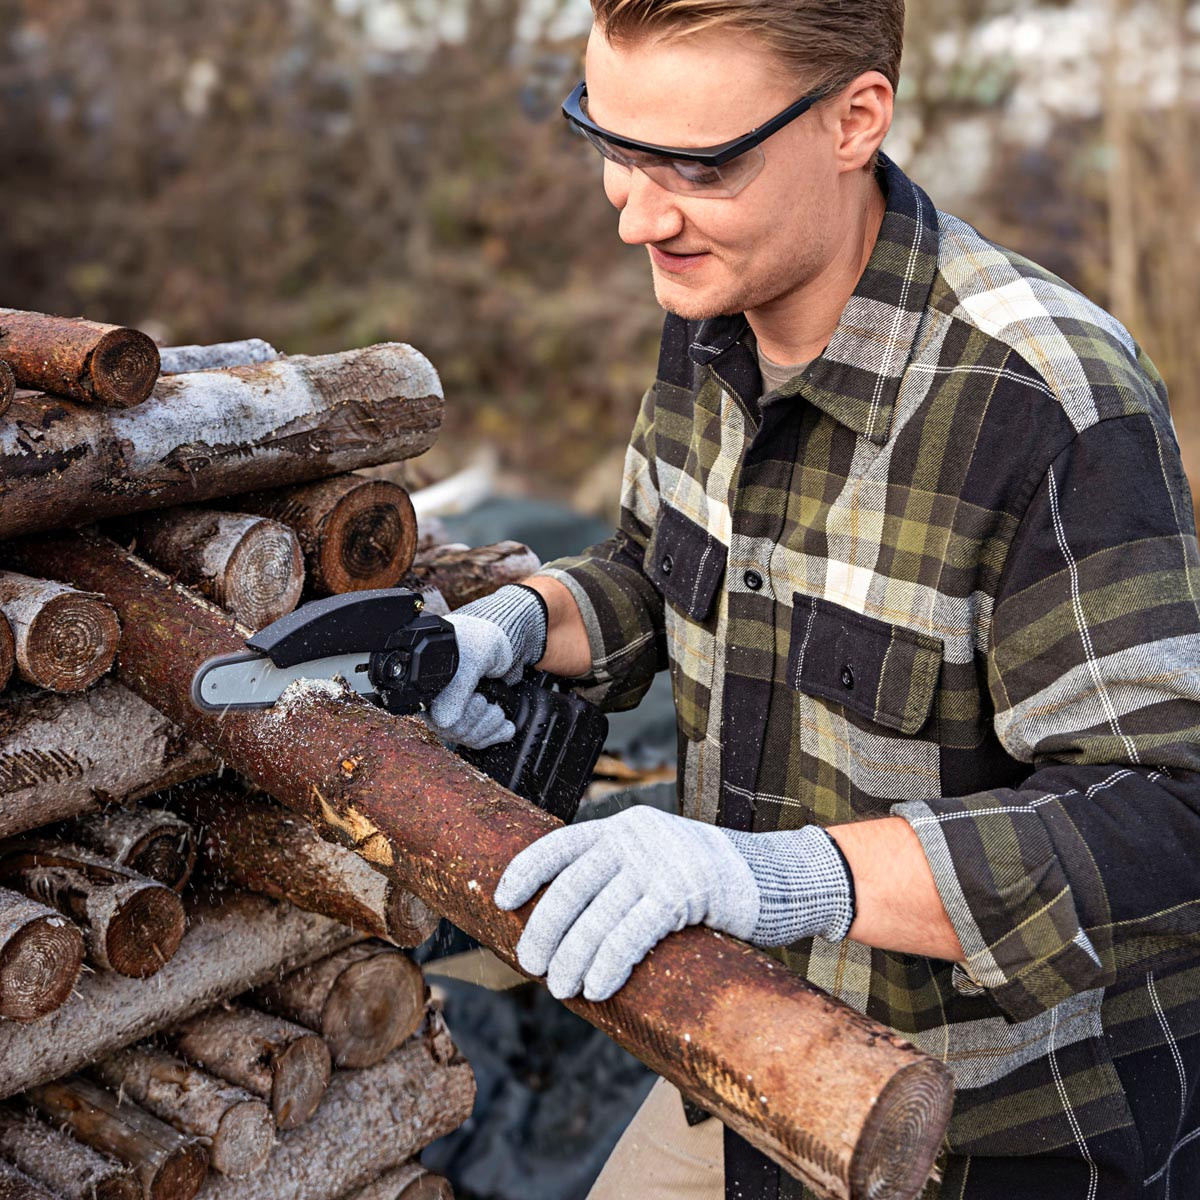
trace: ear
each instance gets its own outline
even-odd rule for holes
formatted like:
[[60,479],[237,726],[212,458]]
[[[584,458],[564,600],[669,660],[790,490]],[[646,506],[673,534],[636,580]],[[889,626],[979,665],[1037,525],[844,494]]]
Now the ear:
[[893,114],[894,92],[891,83],[879,71],[869,71],[861,75],[849,84],[836,99],[839,138],[836,150],[839,172],[847,172],[861,169],[869,163],[889,130]]

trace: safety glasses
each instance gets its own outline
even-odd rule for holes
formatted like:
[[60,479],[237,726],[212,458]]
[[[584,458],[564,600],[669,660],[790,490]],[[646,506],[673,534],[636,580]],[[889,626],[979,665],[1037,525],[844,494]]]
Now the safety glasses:
[[766,160],[761,143],[804,113],[825,96],[826,92],[819,90],[801,98],[762,125],[740,137],[715,146],[703,148],[670,148],[643,142],[618,135],[600,127],[587,116],[587,83],[581,80],[562,105],[563,116],[609,161],[627,170],[638,168],[665,189],[674,193],[715,198],[731,198],[744,189],[760,172]]

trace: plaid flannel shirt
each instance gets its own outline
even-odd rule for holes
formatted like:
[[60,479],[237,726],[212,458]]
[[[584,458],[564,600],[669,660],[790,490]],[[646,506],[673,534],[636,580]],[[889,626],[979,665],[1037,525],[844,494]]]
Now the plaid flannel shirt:
[[[948,1143],[955,1196],[977,1195],[964,1184],[970,1157],[1049,1155],[1075,1161],[1090,1200],[1109,1161],[1160,1188],[1200,1144],[1200,996],[1200,573],[1192,510],[1161,378],[1123,327],[1063,282],[933,207],[926,195],[885,158],[879,170],[888,210],[866,270],[823,354],[783,387],[762,397],[754,338],[744,317],[665,321],[657,379],[642,404],[627,456],[620,528],[609,541],[544,568],[574,593],[591,640],[593,697],[612,708],[635,705],[657,670],[669,667],[677,710],[684,815],[762,831],[899,814],[916,830],[966,956],[966,966],[815,938],[787,948],[780,957],[809,980],[902,1033],[953,1068],[958,1092]],[[1163,1112],[1159,1125],[1131,1119],[1129,1078],[1150,1071]]]

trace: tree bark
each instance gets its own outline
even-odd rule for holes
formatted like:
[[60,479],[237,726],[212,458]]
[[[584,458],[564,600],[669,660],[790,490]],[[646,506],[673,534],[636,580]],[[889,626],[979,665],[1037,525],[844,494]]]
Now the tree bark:
[[95,1150],[37,1116],[6,1106],[0,1109],[0,1155],[64,1200],[141,1200],[142,1188],[128,1167]]
[[256,631],[290,612],[300,600],[305,580],[305,567],[297,535],[282,522],[246,514],[185,507],[150,513],[131,522],[127,531],[132,534],[133,548],[148,561],[196,590],[235,616],[243,624]]
[[106,1087],[132,1100],[179,1131],[206,1139],[212,1168],[232,1178],[243,1178],[262,1170],[274,1146],[275,1126],[270,1110],[261,1099],[240,1088],[221,1081],[157,1048],[143,1046],[127,1048],[95,1064],[93,1072]]
[[178,374],[203,370],[220,369],[276,361],[284,356],[266,341],[256,338],[244,340],[204,345],[184,345],[160,349],[160,374]]
[[191,875],[196,859],[195,839],[192,826],[174,814],[161,809],[143,808],[114,808],[105,812],[89,814],[76,818],[64,826],[61,832],[66,841],[82,846],[117,864],[179,892],[183,889]]
[[470,1115],[475,1089],[470,1067],[456,1052],[439,1014],[431,1013],[420,1032],[375,1068],[335,1073],[325,1100],[310,1123],[283,1134],[265,1170],[251,1179],[235,1182],[210,1175],[199,1196],[203,1200],[331,1200],[363,1185],[411,1157],[426,1145],[456,1128]]
[[124,408],[142,403],[150,394],[159,375],[160,357],[153,340],[139,331],[90,321],[0,308],[0,356],[7,360],[20,386],[39,389],[83,403]]
[[83,937],[77,928],[52,909],[37,901],[0,887],[0,1017],[21,1022],[33,1021],[59,1008],[70,995],[80,974],[84,951]]
[[9,623],[14,638],[17,675],[31,685],[59,692],[85,691],[112,667],[120,632],[118,618],[102,596],[81,592],[57,581],[32,578],[7,571],[0,571],[0,608]]
[[310,1119],[324,1096],[331,1075],[331,1059],[328,1047],[316,1033],[284,1019],[243,1006],[219,1006],[184,1023],[172,1035],[175,1050],[185,1058],[269,1103],[274,1121],[282,1129],[294,1128]]
[[435,440],[443,409],[440,383],[428,360],[408,346],[385,344],[334,355],[290,358],[271,363],[163,377],[146,403],[131,411],[92,410],[52,396],[17,397],[0,432],[0,538],[261,489],[276,487],[422,453]]
[[146,1200],[190,1200],[198,1192],[207,1171],[208,1155],[204,1145],[196,1138],[183,1135],[134,1104],[120,1101],[117,1096],[82,1076],[73,1076],[29,1089],[26,1096],[36,1108],[92,1148],[109,1155],[131,1168],[141,1183]]
[[0,358],[0,416],[4,415],[8,410],[13,400],[15,391],[15,377],[7,362]]
[[[328,683],[298,684],[271,709],[206,715],[191,707],[190,676],[207,657],[240,649],[240,640],[214,614],[109,542],[76,533],[40,541],[37,552],[56,562],[74,584],[104,592],[123,620],[120,677],[217,750],[229,765],[357,851],[515,967],[515,946],[535,901],[512,913],[500,912],[491,900],[495,886],[514,854],[559,824],[553,817],[510,794],[447,750],[417,719],[396,717]],[[953,1087],[949,1070],[890,1030],[798,979],[759,951],[709,930],[693,926],[669,936],[653,949],[614,998],[601,1004],[572,999],[567,1006],[597,1026],[823,1196],[911,1200],[927,1180],[950,1115]],[[341,764],[355,759],[360,765],[348,774]]]
[[80,1068],[139,1039],[171,1026],[218,1002],[352,942],[358,936],[329,919],[262,898],[243,894],[224,897],[219,903],[196,905],[189,911],[190,927],[175,958],[148,984],[105,971],[84,975],[77,984],[77,994],[35,1026],[0,1025],[0,1096],[5,1096]]
[[0,1160],[0,1200],[61,1200],[14,1166]]
[[379,1063],[414,1032],[423,1017],[426,991],[421,969],[403,953],[373,941],[352,945],[256,991],[255,1003],[319,1032],[329,1047],[335,1067],[362,1068]]
[[5,837],[122,801],[129,802],[175,784],[216,770],[220,763],[204,745],[187,739],[181,730],[141,698],[113,680],[103,680],[88,692],[70,697],[43,693],[4,697],[0,702],[0,835]]
[[0,611],[0,691],[7,687],[11,679],[15,665],[15,642],[11,626],[5,616]]
[[384,1173],[378,1178],[352,1193],[346,1193],[342,1200],[454,1200],[454,1192],[448,1180],[427,1170],[414,1160]]
[[96,966],[141,980],[157,973],[178,950],[187,922],[180,897],[171,889],[81,848],[44,841],[27,839],[0,846],[0,880],[48,904],[78,924],[84,932],[89,960]]
[[229,502],[229,507],[281,521],[295,530],[303,551],[309,584],[318,596],[352,591],[393,587],[412,563],[417,541],[417,520],[406,490],[393,482],[347,474],[289,488],[234,497]]
[[539,557],[525,545],[514,541],[503,541],[492,545],[475,548],[466,548],[456,545],[436,546],[417,554],[410,574],[420,587],[433,587],[440,591],[451,611],[493,592],[506,584],[519,582],[536,572],[541,565]]
[[235,886],[285,900],[308,911],[319,912],[352,927],[403,946],[417,946],[435,931],[439,918],[420,901],[348,849],[324,840],[304,819],[265,798],[250,797],[216,784],[180,795],[179,804],[202,832],[203,854],[209,869]]

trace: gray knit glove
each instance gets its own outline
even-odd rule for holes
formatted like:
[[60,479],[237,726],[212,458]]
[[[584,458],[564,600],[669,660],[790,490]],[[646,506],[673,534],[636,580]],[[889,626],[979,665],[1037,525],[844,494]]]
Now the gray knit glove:
[[[527,902],[541,886],[553,880],[531,915],[517,946],[518,961],[527,973],[546,976],[550,992],[560,1000],[580,993],[593,1002],[608,999],[625,983],[635,965],[667,934],[698,922],[745,940],[769,944],[817,934],[840,940],[852,921],[851,883],[839,850],[818,826],[780,835],[737,834],[644,806],[635,806],[614,816],[554,830],[515,856],[498,884],[494,898],[499,908],[511,910]],[[738,839],[752,838],[748,851]],[[766,844],[752,839],[783,839]]]
[[523,585],[506,585],[492,594],[457,609],[444,618],[454,626],[460,665],[450,683],[435,697],[425,717],[427,724],[446,741],[478,749],[510,740],[516,731],[498,704],[489,701],[476,690],[483,677],[501,678],[510,685],[520,680],[526,667],[544,657],[547,635],[547,612],[544,600],[536,591]]

